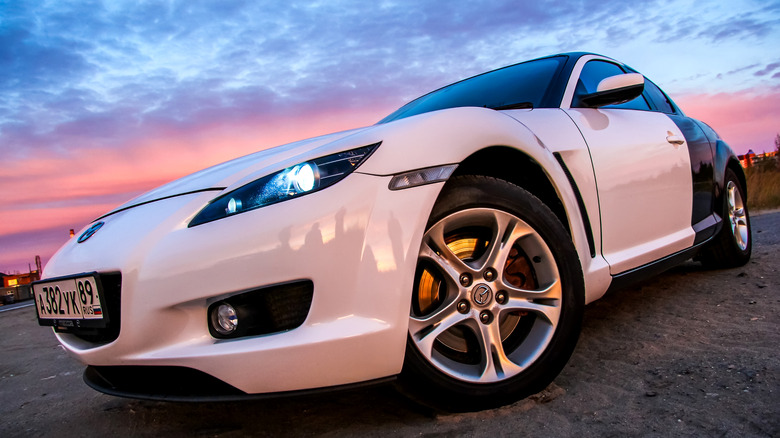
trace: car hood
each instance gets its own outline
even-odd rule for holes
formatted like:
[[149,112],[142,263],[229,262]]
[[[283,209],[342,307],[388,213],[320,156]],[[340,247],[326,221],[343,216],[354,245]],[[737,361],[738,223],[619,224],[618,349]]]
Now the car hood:
[[[259,178],[309,160],[372,144],[382,144],[361,167],[360,173],[381,176],[387,176],[410,170],[462,162],[473,151],[474,145],[511,145],[518,140],[518,135],[528,135],[530,131],[524,128],[522,134],[516,131],[521,126],[516,119],[491,109],[474,107],[457,107],[426,113],[386,123],[326,135],[271,148],[214,166],[169,183],[137,197],[108,213],[103,217],[144,204],[177,196],[205,191],[230,191]],[[430,152],[431,145],[460,144],[463,148],[438,148],[434,154]],[[527,144],[533,139],[523,139]]]
[[185,194],[209,190],[220,191],[233,186],[243,184],[261,176],[267,172],[272,172],[297,163],[296,157],[300,157],[300,162],[314,157],[331,153],[341,144],[333,145],[337,141],[372,128],[366,127],[321,136],[274,147],[254,153],[213,166],[158,187],[135,198],[109,212],[105,216],[140,205]]

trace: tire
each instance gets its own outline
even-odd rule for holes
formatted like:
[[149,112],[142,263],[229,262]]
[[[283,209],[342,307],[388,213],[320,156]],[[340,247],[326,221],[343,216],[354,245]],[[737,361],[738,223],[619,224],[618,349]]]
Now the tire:
[[405,361],[399,380],[402,391],[425,404],[449,411],[476,410],[504,405],[543,390],[559,373],[570,358],[580,333],[584,304],[584,285],[580,262],[568,232],[548,207],[527,191],[502,180],[477,176],[459,176],[448,182],[433,209],[420,250],[411,307]]
[[699,257],[703,265],[712,268],[731,268],[745,265],[750,259],[752,251],[752,240],[750,220],[744,187],[732,169],[727,169],[725,175],[722,211],[723,225],[711,243],[703,249]]

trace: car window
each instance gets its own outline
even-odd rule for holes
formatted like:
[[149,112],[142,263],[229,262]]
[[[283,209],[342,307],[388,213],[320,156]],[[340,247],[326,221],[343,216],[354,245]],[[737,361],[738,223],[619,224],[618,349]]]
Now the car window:
[[651,100],[658,111],[669,114],[674,114],[675,111],[667,96],[653,83],[645,78],[645,85],[644,92],[649,98]]
[[[591,60],[583,68],[575,90],[574,98],[572,103],[572,107],[583,107],[579,100],[580,97],[597,91],[597,88],[600,81],[608,77],[626,73],[617,65],[609,62],[597,60]],[[614,108],[644,110],[651,110],[643,95],[628,102],[616,105],[608,105],[601,108]]]
[[520,108],[524,107],[533,108],[541,107],[550,85],[567,59],[564,55],[534,60],[485,73],[450,85],[423,96],[405,105],[380,121],[380,124],[424,113],[448,108],[472,106],[499,109]]

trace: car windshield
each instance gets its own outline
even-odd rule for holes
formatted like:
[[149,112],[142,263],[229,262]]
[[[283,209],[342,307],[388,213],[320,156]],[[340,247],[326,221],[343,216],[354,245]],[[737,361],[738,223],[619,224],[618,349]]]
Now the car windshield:
[[566,60],[566,56],[556,56],[529,61],[478,75],[439,89],[414,100],[405,105],[383,119],[379,123],[384,123],[424,113],[448,108],[463,107],[484,107],[494,109],[533,108],[543,107],[544,99],[552,82]]

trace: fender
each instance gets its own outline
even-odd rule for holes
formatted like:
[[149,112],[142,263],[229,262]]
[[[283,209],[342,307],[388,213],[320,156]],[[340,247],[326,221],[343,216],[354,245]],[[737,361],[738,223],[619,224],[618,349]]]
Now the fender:
[[739,179],[747,198],[748,190],[745,174],[743,169],[736,155],[728,144],[707,124],[698,120],[695,120],[706,136],[713,148],[714,157],[713,155],[714,201],[712,211],[718,222],[714,230],[713,235],[717,234],[723,225],[721,206],[723,206],[724,200],[724,195],[725,173],[727,168],[731,169]]
[[[473,107],[459,107],[422,114],[376,126],[339,141],[348,141],[353,144],[382,140],[382,146],[355,172],[379,176],[387,176],[411,170],[448,164],[458,164],[479,151],[496,146],[510,148],[522,153],[539,165],[556,192],[566,214],[574,243],[579,255],[586,284],[586,302],[591,302],[603,295],[610,283],[609,266],[601,256],[593,257],[589,237],[578,199],[570,180],[554,152],[562,152],[565,158],[577,149],[574,145],[582,144],[581,151],[588,152],[584,147],[584,141],[567,118],[565,126],[571,126],[575,135],[566,147],[561,146],[560,136],[547,135],[537,136],[533,114],[548,116],[556,114],[560,117],[567,117],[559,110],[521,110],[523,117],[516,111],[501,113],[490,109]],[[587,188],[586,204],[596,205],[595,185],[592,181],[592,167],[588,161],[586,166],[591,175],[584,174],[587,182],[583,187]],[[433,145],[445,145],[436,155],[425,152]],[[432,204],[418,207],[430,214]],[[589,160],[589,156],[581,154],[576,158]],[[534,128],[529,130],[528,123]]]

